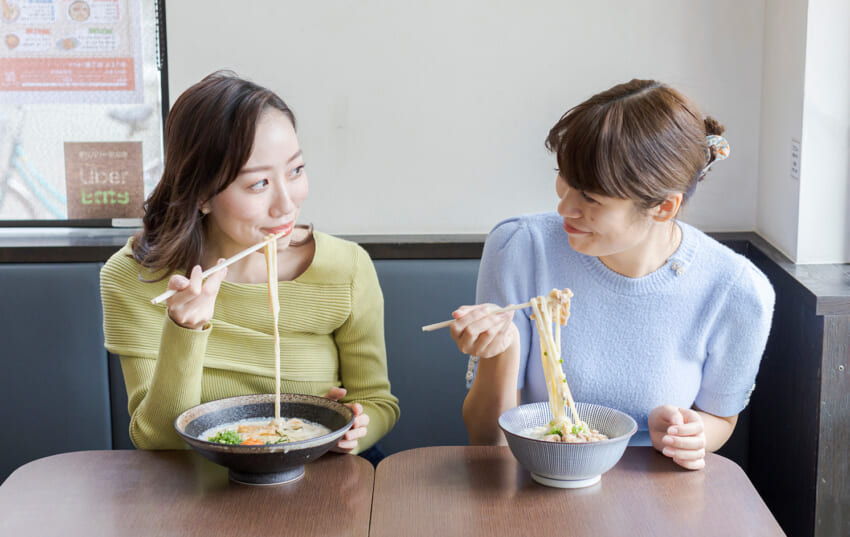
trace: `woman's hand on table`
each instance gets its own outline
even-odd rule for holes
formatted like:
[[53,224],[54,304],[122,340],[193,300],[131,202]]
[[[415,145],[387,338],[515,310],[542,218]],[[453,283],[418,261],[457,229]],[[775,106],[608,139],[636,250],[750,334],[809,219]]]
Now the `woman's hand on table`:
[[[358,439],[364,437],[367,433],[367,429],[370,419],[368,415],[363,412],[363,407],[358,403],[342,403],[353,411],[355,416],[353,425],[343,436],[335,447],[331,451],[342,453],[349,453],[357,447],[358,443]],[[347,391],[343,388],[337,387],[332,387],[324,397],[336,401],[338,401],[346,395]]]
[[679,408],[672,405],[663,405],[653,409],[650,413],[648,422],[650,435],[654,448],[684,468],[692,470],[699,470],[705,467],[706,440],[703,420],[700,414],[692,409]]
[[491,315],[489,312],[500,307],[492,304],[483,304],[470,306],[460,306],[452,315],[456,321],[450,326],[451,335],[462,353],[483,358],[491,358],[504,353],[519,336],[518,331],[513,322],[514,310]]
[[[203,270],[197,264],[192,270],[188,278],[181,275],[174,275],[169,279],[168,288],[177,292],[167,300],[167,309],[169,317],[177,324],[187,329],[198,330],[202,329],[213,317],[216,297],[227,272],[227,267],[211,275],[204,281],[202,277]],[[218,263],[224,262],[221,258]]]

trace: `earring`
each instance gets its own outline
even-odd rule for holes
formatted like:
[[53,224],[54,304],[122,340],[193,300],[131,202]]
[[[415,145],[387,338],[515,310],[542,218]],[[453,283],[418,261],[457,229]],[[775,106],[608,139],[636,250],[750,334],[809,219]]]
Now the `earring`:
[[203,214],[201,215],[206,215],[210,213],[210,209],[208,207],[204,207],[200,209],[200,212]]

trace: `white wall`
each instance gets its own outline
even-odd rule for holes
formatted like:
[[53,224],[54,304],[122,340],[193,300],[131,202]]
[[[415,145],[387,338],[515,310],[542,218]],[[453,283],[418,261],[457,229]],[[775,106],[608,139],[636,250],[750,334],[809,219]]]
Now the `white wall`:
[[846,0],[809,0],[802,134],[803,152],[800,185],[800,213],[796,261],[800,263],[850,262],[850,152],[850,3]]
[[[796,263],[850,263],[850,118],[850,5],[844,0],[789,0],[781,2],[767,2],[765,6],[764,43],[758,195],[758,232]],[[800,140],[802,147],[800,179],[791,177],[791,139]]]
[[792,259],[796,256],[799,201],[799,181],[791,176],[791,140],[802,141],[802,111],[805,56],[807,0],[793,0],[784,2],[766,2],[764,16],[764,50],[761,107],[758,189],[758,212],[757,229],[763,237]]
[[398,1],[248,2],[183,0],[167,2],[169,79],[172,102],[181,91],[215,69],[228,68],[278,91],[296,112],[311,183],[311,196],[304,208],[304,218],[333,233],[486,233],[499,219],[522,212],[552,210],[555,206],[553,159],[542,147],[548,130],[566,109],[596,92],[634,77],[660,79],[679,88],[726,125],[733,156],[715,167],[686,210],[684,219],[706,230],[755,230],[760,154],[762,54],[765,7],[763,2],[657,0],[653,2],[602,1],[598,2],[558,1],[521,2],[484,0]]

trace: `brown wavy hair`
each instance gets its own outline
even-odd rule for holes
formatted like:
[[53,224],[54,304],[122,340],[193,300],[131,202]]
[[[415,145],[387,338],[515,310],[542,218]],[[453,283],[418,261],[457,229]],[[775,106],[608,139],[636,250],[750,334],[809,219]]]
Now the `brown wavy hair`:
[[566,112],[550,131],[545,146],[556,155],[560,174],[572,188],[616,198],[634,200],[639,208],[645,210],[660,205],[670,194],[682,192],[687,200],[699,181],[703,179],[705,167],[717,157],[713,148],[707,148],[706,135],[723,133],[724,127],[712,118],[704,118],[695,104],[676,90],[658,81],[634,79],[597,94]]
[[243,79],[228,71],[216,71],[192,86],[179,96],[167,116],[164,135],[165,165],[161,180],[146,201],[143,229],[134,237],[131,256],[151,273],[167,270],[158,280],[175,271],[189,272],[193,266],[200,263],[204,248],[206,220],[200,211],[200,207],[232,183],[251,155],[257,120],[265,110],[273,108],[283,112],[296,127],[294,114],[282,99],[270,90]]

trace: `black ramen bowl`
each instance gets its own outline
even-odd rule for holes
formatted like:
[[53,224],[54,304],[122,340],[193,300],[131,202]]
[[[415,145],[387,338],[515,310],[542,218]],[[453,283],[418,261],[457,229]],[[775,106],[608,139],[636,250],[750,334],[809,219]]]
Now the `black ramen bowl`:
[[175,421],[175,430],[190,446],[203,456],[213,462],[228,468],[230,479],[239,483],[269,485],[290,482],[303,476],[306,464],[317,459],[331,449],[352,425],[354,420],[354,412],[343,404],[321,397],[299,394],[280,394],[280,417],[305,419],[328,427],[332,432],[321,436],[296,442],[266,445],[231,445],[206,441],[199,438],[203,433],[212,428],[250,418],[274,418],[275,394],[257,394],[226,398],[201,404],[180,414]]

